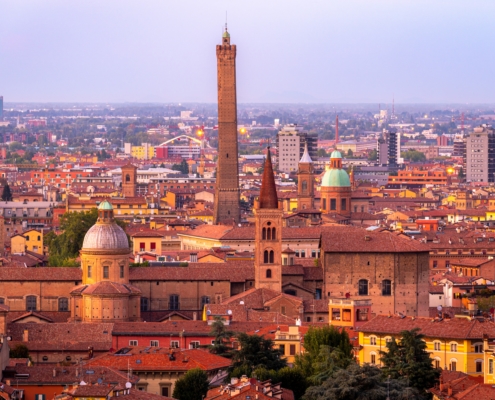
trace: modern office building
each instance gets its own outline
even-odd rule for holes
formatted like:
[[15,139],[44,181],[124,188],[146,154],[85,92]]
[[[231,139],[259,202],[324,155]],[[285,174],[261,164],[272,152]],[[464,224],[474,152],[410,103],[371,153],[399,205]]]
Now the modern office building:
[[475,127],[473,131],[466,139],[466,178],[467,182],[495,182],[495,129],[490,125],[485,124]]
[[317,159],[317,145],[318,137],[317,133],[302,132],[302,127],[294,124],[286,125],[277,133],[278,158],[278,170],[285,173],[296,172],[298,171],[298,163],[304,153],[305,145],[307,143],[309,155],[311,159]]
[[382,137],[378,140],[377,147],[377,160],[379,165],[386,166],[395,167],[403,163],[403,159],[401,158],[401,154],[400,133],[393,131],[384,130]]

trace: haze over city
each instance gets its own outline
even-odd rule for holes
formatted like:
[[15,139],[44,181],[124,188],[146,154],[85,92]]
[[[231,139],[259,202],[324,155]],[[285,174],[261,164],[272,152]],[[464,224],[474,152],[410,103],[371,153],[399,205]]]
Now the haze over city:
[[51,0],[0,2],[4,17],[0,27],[1,91],[8,102],[216,102],[216,64],[214,51],[227,17],[233,43],[238,46],[237,67],[238,102],[315,103],[390,103],[395,96],[395,103],[494,103],[494,77],[490,70],[495,61],[493,36],[491,29],[495,6],[493,1],[339,1],[212,1],[153,1],[140,2],[104,1],[69,2]]

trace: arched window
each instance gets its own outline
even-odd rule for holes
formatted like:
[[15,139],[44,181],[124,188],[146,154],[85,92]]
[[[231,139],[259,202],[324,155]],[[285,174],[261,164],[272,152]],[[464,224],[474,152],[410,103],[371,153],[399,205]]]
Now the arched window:
[[271,269],[267,269],[266,272],[266,278],[270,278],[272,277],[272,273]]
[[126,174],[125,182],[126,180],[126,182],[130,182],[130,175],[128,174]]
[[273,264],[274,262],[274,251],[272,250],[270,250],[270,264]]
[[272,240],[276,240],[276,228],[274,228],[276,227],[272,228]]
[[26,310],[29,311],[36,311],[37,307],[37,300],[36,296],[27,296],[26,299]]
[[68,298],[59,298],[58,301],[58,310],[61,311],[69,311],[69,309]]
[[267,228],[267,240],[271,240],[271,228]]
[[307,190],[307,182],[305,179],[302,183],[302,190],[305,191]]
[[386,279],[382,281],[382,295],[385,296],[390,296],[391,294],[391,280]]
[[109,268],[108,266],[104,266],[103,269],[103,279],[109,279]]
[[450,351],[453,352],[457,352],[457,343],[451,343],[450,346]]
[[266,229],[264,226],[262,229],[262,239],[265,240],[266,240]]
[[268,250],[265,250],[264,253],[264,263],[267,264],[269,263],[269,254]]
[[360,279],[358,283],[358,291],[359,295],[368,295],[368,281],[364,279]]

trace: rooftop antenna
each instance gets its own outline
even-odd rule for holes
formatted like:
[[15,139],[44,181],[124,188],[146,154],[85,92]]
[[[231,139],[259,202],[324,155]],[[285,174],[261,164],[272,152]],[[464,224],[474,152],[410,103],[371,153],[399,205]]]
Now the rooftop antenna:
[[228,15],[228,13],[226,10],[226,14],[225,27],[225,31],[227,31],[227,27],[228,17],[227,19]]

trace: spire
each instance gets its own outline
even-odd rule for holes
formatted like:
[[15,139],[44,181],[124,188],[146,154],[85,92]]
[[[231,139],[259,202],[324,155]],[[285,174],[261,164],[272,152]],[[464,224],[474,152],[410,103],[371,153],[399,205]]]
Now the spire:
[[313,162],[309,154],[308,150],[307,141],[306,141],[303,155],[300,160],[299,163],[311,163]]
[[338,144],[339,140],[338,123],[339,125],[338,115],[336,115],[335,132],[335,147]]
[[278,200],[271,158],[270,147],[267,147],[267,156],[265,162],[259,201],[260,206],[258,207],[261,209],[278,209]]

